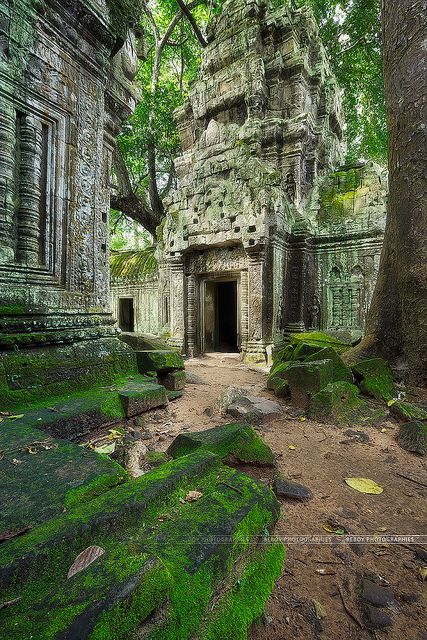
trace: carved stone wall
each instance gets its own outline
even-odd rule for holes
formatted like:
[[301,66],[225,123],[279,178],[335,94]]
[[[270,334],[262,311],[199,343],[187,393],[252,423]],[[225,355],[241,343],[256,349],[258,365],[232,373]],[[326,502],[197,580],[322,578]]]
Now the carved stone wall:
[[183,151],[176,164],[180,185],[167,204],[168,215],[159,252],[162,282],[169,282],[172,342],[190,352],[203,350],[203,288],[205,280],[233,277],[239,282],[239,325],[240,347],[247,358],[264,358],[279,331],[302,331],[313,327],[353,335],[361,332],[377,269],[385,215],[386,179],[381,170],[373,165],[339,170],[345,151],[340,93],[322,45],[315,20],[307,8],[296,9],[290,2],[278,8],[268,0],[228,0],[212,27],[198,80],[193,86],[188,101],[175,113]]
[[[72,345],[85,341],[87,353],[98,354],[99,367],[110,350],[128,357],[116,338],[109,306],[109,178],[113,139],[121,122],[134,108],[136,96],[131,80],[136,70],[132,39],[125,44],[132,15],[121,0],[101,0],[91,3],[67,0],[17,0],[12,3],[0,0],[0,349],[0,393],[10,394],[9,376],[2,374],[4,364],[12,354],[6,348],[36,357],[41,344],[50,351],[52,362],[63,359],[62,368],[68,368],[57,347],[67,342],[72,358]],[[79,371],[70,371],[70,378],[81,375],[86,366],[81,359]],[[25,391],[25,385],[20,389],[16,370],[13,389]],[[123,22],[111,19],[118,11]]]

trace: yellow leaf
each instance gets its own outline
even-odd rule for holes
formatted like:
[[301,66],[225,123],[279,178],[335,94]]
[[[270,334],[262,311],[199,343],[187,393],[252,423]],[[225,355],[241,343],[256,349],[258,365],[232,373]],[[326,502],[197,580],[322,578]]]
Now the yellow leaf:
[[290,445],[288,446],[289,450],[296,450],[297,448],[297,447],[293,445]]
[[391,401],[390,399],[387,403],[388,408],[389,407],[393,406],[396,402],[395,398],[394,400],[393,398]]
[[381,433],[387,433],[387,429],[386,428],[382,428],[381,431]]
[[427,579],[427,567],[420,567],[419,570],[420,576],[423,582]]
[[16,420],[20,419],[24,417],[24,414],[18,414],[20,415],[15,415],[9,416],[9,419],[12,420]]
[[112,440],[117,439],[119,439],[123,437],[123,433],[117,430],[113,429],[112,428],[109,432],[108,439]]
[[32,445],[31,445],[27,447],[27,451],[28,453],[33,455],[38,453],[38,452],[37,448]]
[[325,609],[321,603],[316,600],[313,600],[314,607],[317,619],[321,620],[327,617],[327,614]]
[[372,480],[365,478],[346,478],[345,480],[346,484],[357,491],[362,493],[367,494],[379,495],[383,493],[384,489]]
[[299,418],[301,422],[305,422],[307,419],[306,417],[302,416]]

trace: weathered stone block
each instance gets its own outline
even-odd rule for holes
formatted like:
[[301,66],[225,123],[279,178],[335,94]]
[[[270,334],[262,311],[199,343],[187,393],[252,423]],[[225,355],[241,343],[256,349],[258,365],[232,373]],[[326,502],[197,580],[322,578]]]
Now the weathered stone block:
[[318,360],[331,360],[333,368],[333,382],[343,381],[352,384],[354,381],[353,375],[351,370],[344,362],[334,348],[330,347],[326,347],[309,356],[304,359],[304,362],[310,362]]
[[158,382],[162,385],[167,389],[173,391],[181,391],[185,388],[186,380],[186,371],[182,370],[165,373],[159,373],[158,378]]
[[[246,629],[262,611],[283,566],[284,550],[282,544],[259,546],[255,542],[265,529],[272,530],[281,509],[272,492],[264,484],[221,464],[218,457],[208,452],[197,452],[170,462],[85,504],[81,505],[20,537],[3,544],[0,551],[0,582],[5,601],[13,601],[19,588],[19,607],[13,604],[1,611],[3,635],[11,640],[21,640],[31,635],[52,640],[60,635],[64,639],[105,637],[116,640],[132,633],[145,638],[211,638],[213,631],[220,630],[222,638],[231,638],[237,630],[237,622]],[[64,579],[79,553],[95,542],[105,553],[68,580]],[[241,530],[246,533],[242,542]]]
[[255,432],[252,427],[242,424],[228,424],[201,432],[181,434],[173,441],[167,452],[174,458],[178,458],[196,450],[210,451],[218,455],[223,459],[231,457],[240,462],[264,465],[271,465],[274,461],[274,456],[271,450]]
[[227,413],[233,417],[251,424],[260,424],[279,417],[283,414],[283,410],[279,404],[270,400],[264,398],[251,396],[242,396],[234,401],[227,409]]
[[139,373],[158,372],[164,373],[176,370],[181,370],[185,368],[184,361],[180,353],[172,350],[147,350],[136,352]]
[[400,401],[396,401],[390,408],[390,411],[392,415],[401,420],[408,421],[416,420],[423,421],[427,421],[427,406],[420,405],[412,403]]
[[155,408],[168,405],[168,400],[166,390],[163,386],[154,384],[147,383],[141,385],[137,384],[129,385],[125,389],[119,390],[119,395],[127,418],[133,417]]
[[339,353],[343,353],[351,348],[351,345],[345,343],[340,340],[322,332],[317,331],[307,333],[295,334],[291,335],[291,344],[298,348],[302,349],[302,345],[309,347],[318,347],[319,350],[326,347],[332,348]]
[[397,393],[393,380],[393,374],[387,361],[380,358],[363,360],[352,365],[352,369],[362,391],[362,392],[379,400],[389,401],[396,397]]
[[318,392],[329,384],[333,379],[333,364],[331,360],[320,360],[311,362],[293,363],[281,374],[289,385],[292,399],[303,407],[308,407],[311,396]]
[[309,412],[311,418],[324,422],[334,422],[338,424],[349,425],[359,422],[371,423],[377,421],[386,415],[380,410],[371,409],[367,402],[362,399],[358,387],[347,382],[339,381],[330,384],[311,398]]
[[413,421],[400,426],[398,437],[398,442],[401,447],[407,451],[423,455],[427,455],[427,422]]

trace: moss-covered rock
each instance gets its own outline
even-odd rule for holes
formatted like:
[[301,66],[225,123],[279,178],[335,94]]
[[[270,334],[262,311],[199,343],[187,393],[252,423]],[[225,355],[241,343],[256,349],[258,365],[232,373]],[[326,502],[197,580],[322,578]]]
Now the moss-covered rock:
[[427,454],[427,423],[418,421],[413,421],[401,425],[398,434],[398,442],[401,447],[407,451],[410,452],[416,453],[423,456]]
[[[242,635],[262,610],[283,567],[284,553],[282,544],[258,545],[256,540],[276,523],[280,510],[277,500],[267,487],[250,477],[222,465],[218,457],[208,452],[197,452],[173,461],[76,509],[0,546],[0,579],[4,601],[19,599],[19,603],[0,610],[0,624],[5,638],[16,640],[33,637],[48,640],[69,639],[118,640],[135,632],[137,636],[153,640],[185,640],[193,637],[225,639],[236,630]],[[95,562],[67,581],[67,574],[77,555],[90,544],[100,546],[105,552]],[[191,490],[196,494],[196,499],[185,499]]]
[[171,443],[167,453],[174,458],[178,458],[195,450],[210,451],[225,459],[231,457],[239,462],[263,465],[272,465],[274,461],[274,456],[271,450],[256,433],[252,427],[237,423],[216,427],[202,432],[181,434]]
[[397,393],[393,380],[393,375],[389,364],[384,360],[380,358],[373,358],[354,363],[352,367],[353,372],[363,393],[371,396],[379,400],[389,401],[396,397]]
[[408,402],[397,401],[391,405],[390,410],[391,414],[400,420],[409,421],[416,420],[423,421],[427,421],[427,409],[423,406]]
[[292,400],[297,404],[304,408],[308,408],[311,396],[317,393],[333,381],[333,364],[331,360],[317,360],[310,362],[300,362],[292,363],[281,373],[281,377],[288,383]]
[[176,370],[181,370],[185,368],[184,361],[181,355],[177,351],[169,350],[146,350],[136,352],[138,368],[139,372],[143,374],[150,372],[164,373]]
[[130,382],[126,388],[119,391],[119,395],[126,417],[134,417],[151,409],[168,405],[168,400],[165,387],[161,385],[147,383],[145,384],[134,383]]
[[[338,339],[321,332],[320,331],[297,334],[291,334],[291,344],[295,347],[300,347],[304,344],[308,347],[318,347],[319,350],[328,347],[332,348],[340,354],[350,349],[351,345],[345,343]],[[311,355],[308,352],[307,355]]]
[[330,347],[326,347],[303,359],[305,362],[309,362],[321,360],[331,360],[333,369],[333,382],[343,381],[352,384],[354,381],[353,375],[351,370],[344,362],[339,355],[336,350]]
[[181,391],[185,388],[186,380],[186,374],[184,370],[179,370],[177,371],[168,372],[164,373],[162,372],[158,374],[158,380],[159,384],[163,385],[167,389],[173,391]]
[[357,386],[347,382],[339,381],[330,384],[311,398],[309,412],[311,418],[323,422],[330,422],[345,425],[350,425],[363,422],[368,424],[373,423],[385,416],[385,412],[378,409],[372,409],[365,400],[360,397],[360,392]]

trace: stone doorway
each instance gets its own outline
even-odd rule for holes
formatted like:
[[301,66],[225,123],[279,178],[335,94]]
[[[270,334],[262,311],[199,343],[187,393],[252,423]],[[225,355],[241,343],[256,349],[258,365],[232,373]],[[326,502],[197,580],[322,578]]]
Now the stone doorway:
[[240,351],[240,342],[238,296],[238,282],[236,278],[233,280],[219,280],[205,281],[204,294],[204,333],[202,343],[202,351],[209,352],[224,352],[231,353]]
[[119,298],[119,326],[122,331],[127,332],[133,333],[135,330],[135,323],[134,302],[134,298]]

